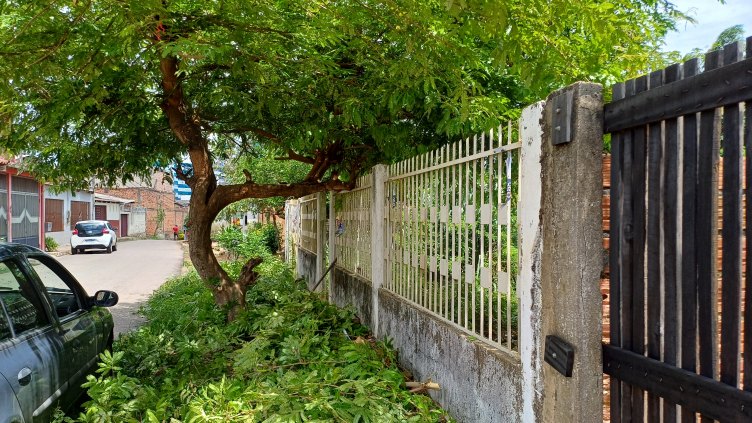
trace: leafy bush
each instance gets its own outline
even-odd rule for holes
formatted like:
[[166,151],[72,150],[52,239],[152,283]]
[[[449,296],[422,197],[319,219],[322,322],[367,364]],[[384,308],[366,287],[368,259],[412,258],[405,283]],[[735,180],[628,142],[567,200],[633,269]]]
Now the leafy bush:
[[233,257],[243,257],[247,258],[258,257],[267,257],[277,252],[280,244],[279,239],[279,231],[275,224],[267,224],[265,225],[255,226],[249,230],[245,235],[239,227],[231,226],[225,227],[214,236],[221,247],[230,253]]
[[59,246],[57,242],[56,242],[54,238],[47,236],[45,238],[45,251],[49,252],[56,251]]
[[269,250],[273,255],[279,251],[280,243],[279,227],[275,224],[271,223],[262,226],[259,230],[262,242]]
[[[133,333],[121,337],[115,344],[115,354],[103,354],[97,377],[90,376],[86,384],[91,399],[76,420],[83,422],[106,421],[160,421],[299,422],[307,421],[420,422],[444,421],[445,416],[428,397],[409,393],[404,386],[404,379],[396,365],[395,353],[383,343],[365,341],[366,328],[355,322],[352,311],[339,309],[323,301],[294,281],[290,269],[267,251],[267,258],[259,268],[260,281],[249,293],[247,310],[232,324],[224,324],[225,314],[215,306],[211,295],[195,272],[168,282],[155,292],[142,310],[149,323]],[[225,266],[231,275],[236,275],[243,263],[230,263]]]

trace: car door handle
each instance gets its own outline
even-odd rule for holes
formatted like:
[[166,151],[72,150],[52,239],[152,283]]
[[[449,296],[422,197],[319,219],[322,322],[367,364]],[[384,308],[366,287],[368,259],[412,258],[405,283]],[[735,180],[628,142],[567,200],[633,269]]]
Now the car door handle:
[[29,368],[25,367],[19,371],[18,376],[18,381],[21,386],[24,386],[28,384],[31,380],[32,375],[32,371]]

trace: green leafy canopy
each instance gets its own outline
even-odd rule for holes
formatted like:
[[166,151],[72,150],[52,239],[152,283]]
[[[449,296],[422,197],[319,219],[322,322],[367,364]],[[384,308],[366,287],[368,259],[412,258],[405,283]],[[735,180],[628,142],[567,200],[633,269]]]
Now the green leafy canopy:
[[521,105],[545,95],[552,89],[579,79],[608,83],[636,73],[655,62],[662,35],[673,26],[678,15],[672,3],[664,0],[462,0],[353,0],[333,1],[311,0],[97,0],[1,0],[0,15],[0,146],[9,153],[29,153],[28,165],[36,174],[65,186],[77,186],[93,175],[111,184],[177,160],[191,148],[180,130],[165,117],[164,100],[174,92],[166,92],[161,69],[165,58],[176,59],[186,121],[200,129],[214,157],[236,157],[261,144],[273,155],[298,154],[309,158],[335,144],[328,173],[348,174],[374,162],[401,158],[421,145],[431,146],[492,126],[516,113]]

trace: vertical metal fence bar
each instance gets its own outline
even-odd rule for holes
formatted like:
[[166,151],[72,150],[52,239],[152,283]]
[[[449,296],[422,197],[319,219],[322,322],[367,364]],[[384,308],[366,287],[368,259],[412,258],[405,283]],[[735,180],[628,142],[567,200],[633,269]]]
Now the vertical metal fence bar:
[[[480,322],[479,333],[483,334],[485,330],[485,299],[484,272],[486,264],[485,244],[486,236],[486,226],[484,223],[484,210],[486,202],[486,187],[485,176],[486,172],[484,164],[484,160],[480,160],[480,170],[481,174],[480,179],[480,200],[481,208],[480,231],[480,259],[479,263],[480,269]],[[485,137],[485,133],[482,133],[480,138],[481,146],[481,151],[484,152],[486,146]]]
[[[495,314],[494,307],[496,300],[494,296],[494,282],[496,278],[493,274],[493,261],[495,244],[493,240],[495,229],[493,224],[495,215],[498,213],[494,211],[494,192],[495,188],[494,179],[494,173],[495,167],[494,165],[495,155],[488,156],[489,182],[488,186],[489,194],[489,207],[491,212],[488,227],[488,269],[489,275],[488,298],[488,338],[493,339],[494,319]],[[488,147],[489,151],[493,151],[493,130],[489,131]]]
[[[497,229],[496,256],[497,265],[496,267],[497,283],[496,288],[497,310],[496,315],[497,323],[496,327],[497,337],[497,342],[502,343],[502,293],[503,289],[502,262],[502,219],[506,218],[503,208],[503,199],[502,195],[503,191],[504,181],[502,170],[502,159],[504,155],[499,152],[495,157],[497,164],[497,185],[496,183],[497,197],[496,205],[497,211]],[[503,126],[499,125],[496,132],[496,148],[500,152],[503,145]]]
[[[465,211],[464,216],[464,235],[465,239],[464,254],[464,268],[465,276],[463,286],[464,284],[464,296],[466,305],[464,311],[464,327],[469,328],[468,312],[469,305],[469,296],[468,283],[473,275],[469,268],[471,261],[469,238],[470,233],[469,228],[469,215],[471,211],[470,206],[471,202],[470,195],[470,171],[469,162],[465,162],[465,195],[463,205]],[[469,137],[465,139],[465,154],[470,156],[470,139]]]
[[[473,205],[472,228],[472,235],[471,239],[472,247],[472,267],[473,273],[471,277],[472,283],[472,306],[471,310],[472,320],[472,332],[476,333],[477,284],[477,273],[479,269],[479,263],[477,260],[477,253],[476,249],[477,239],[476,229],[478,225],[477,210],[478,201],[479,195],[478,196],[477,173],[478,161],[472,161],[472,168],[473,175],[472,179],[473,183],[471,204]],[[478,140],[477,135],[473,137],[473,154],[478,153]]]
[[[506,177],[505,200],[507,206],[506,221],[506,274],[506,322],[507,320],[506,330],[507,348],[512,350],[512,280],[513,276],[512,271],[512,256],[511,254],[512,242],[512,174],[513,156],[516,152],[509,150],[506,155]],[[512,126],[513,122],[509,121],[507,133],[507,145],[513,144],[513,133]]]

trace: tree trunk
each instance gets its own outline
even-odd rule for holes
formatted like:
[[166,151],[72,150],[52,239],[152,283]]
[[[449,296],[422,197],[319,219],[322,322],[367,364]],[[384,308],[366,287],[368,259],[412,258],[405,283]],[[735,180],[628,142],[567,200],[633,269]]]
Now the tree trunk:
[[194,170],[185,175],[179,165],[176,171],[178,177],[186,182],[192,190],[190,204],[188,241],[190,258],[199,276],[212,291],[216,304],[226,309],[228,320],[233,321],[245,307],[246,291],[256,282],[258,275],[254,269],[262,261],[257,258],[250,259],[243,268],[237,280],[233,280],[220,265],[212,249],[211,240],[211,225],[220,211],[233,202],[248,198],[266,198],[275,196],[298,197],[319,191],[351,189],[355,180],[345,183],[334,178],[325,181],[321,180],[334,158],[341,158],[340,143],[335,143],[328,148],[320,151],[321,157],[315,160],[296,155],[291,152],[291,157],[302,159],[313,164],[313,169],[304,182],[290,184],[255,184],[248,172],[246,183],[218,186],[212,163],[208,140],[203,132],[200,118],[185,100],[178,68],[179,60],[173,56],[167,55],[160,60],[160,70],[162,75],[163,101],[160,106],[168,121],[171,130],[177,139],[187,150]]
[[258,258],[252,258],[243,268],[237,280],[233,280],[221,266],[214,253],[211,240],[211,227],[217,213],[214,213],[192,196],[189,214],[190,236],[188,240],[190,257],[195,269],[207,287],[211,289],[216,304],[224,309],[227,314],[228,321],[233,321],[245,307],[247,290],[256,282],[258,275],[254,269],[262,261]]

